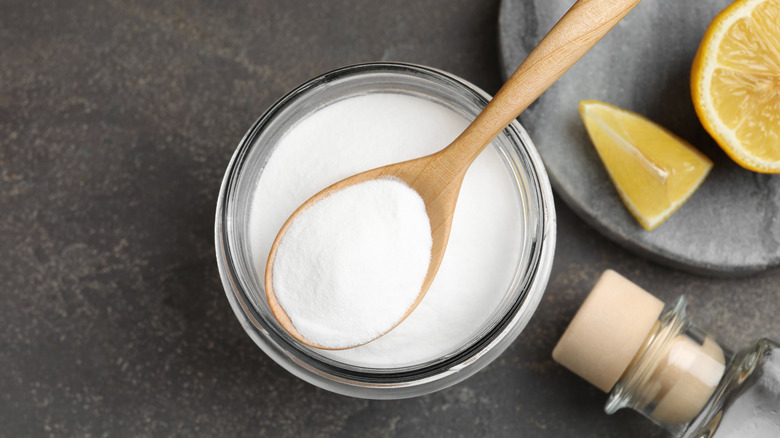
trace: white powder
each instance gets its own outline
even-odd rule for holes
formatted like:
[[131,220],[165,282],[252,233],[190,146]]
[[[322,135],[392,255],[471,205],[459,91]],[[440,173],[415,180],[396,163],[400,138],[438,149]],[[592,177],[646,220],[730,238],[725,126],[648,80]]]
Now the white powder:
[[[413,313],[391,332],[368,344],[347,350],[318,352],[338,361],[361,366],[384,368],[420,364],[454,351],[480,332],[500,306],[514,277],[523,244],[522,217],[513,177],[497,150],[489,146],[473,163],[466,174],[455,211],[449,243],[437,275],[425,297]],[[352,175],[377,167],[434,153],[451,142],[468,125],[468,121],[448,108],[416,97],[394,94],[369,94],[340,101],[319,110],[299,122],[280,140],[259,178],[250,213],[250,245],[260,285],[271,245],[283,224],[296,208],[323,188]]]
[[298,215],[285,233],[277,250],[272,277],[276,297],[298,332],[306,339],[327,348],[346,348],[366,343],[382,335],[398,323],[415,301],[421,290],[429,265],[432,242],[430,224],[422,198],[415,191],[399,180],[383,179],[361,183],[336,192],[308,208]]

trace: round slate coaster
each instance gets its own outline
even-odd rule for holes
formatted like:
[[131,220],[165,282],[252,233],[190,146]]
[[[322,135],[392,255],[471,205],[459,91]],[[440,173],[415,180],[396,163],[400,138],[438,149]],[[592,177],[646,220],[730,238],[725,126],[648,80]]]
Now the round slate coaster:
[[[644,0],[520,117],[543,158],[556,193],[589,224],[624,247],[658,262],[693,272],[714,275],[733,275],[751,273],[780,265],[780,222],[776,219],[780,202],[780,176],[763,175],[746,170],[733,163],[701,127],[691,102],[689,80],[690,68],[700,41],[708,25],[717,13],[730,4],[732,0]],[[586,99],[597,99],[646,116],[688,141],[714,161],[713,170],[696,193],[669,219],[653,231],[645,231],[623,205],[584,129],[578,111],[579,102]],[[575,1],[571,0],[502,0],[499,22],[499,38],[503,75],[508,77],[537,43]]]

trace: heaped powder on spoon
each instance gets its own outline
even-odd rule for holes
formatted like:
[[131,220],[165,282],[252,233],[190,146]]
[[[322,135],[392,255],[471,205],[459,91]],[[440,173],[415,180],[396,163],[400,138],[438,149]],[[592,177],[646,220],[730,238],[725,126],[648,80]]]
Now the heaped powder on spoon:
[[[479,335],[502,305],[513,282],[525,243],[522,212],[514,177],[497,148],[490,146],[480,154],[466,173],[455,210],[450,238],[439,270],[430,288],[416,309],[398,326],[380,338],[361,346],[344,350],[317,350],[317,354],[339,362],[358,366],[384,369],[422,364],[457,350],[475,336]],[[273,150],[257,181],[250,214],[250,245],[260,285],[273,241],[288,217],[303,203],[324,188],[340,180],[370,169],[434,153],[450,143],[463,131],[470,121],[446,106],[418,97],[387,92],[366,94],[347,98],[317,109],[295,124],[276,143],[263,145]],[[266,299],[264,294],[254,298],[259,302]]]
[[306,339],[326,348],[345,348],[363,344],[380,336],[396,325],[416,300],[420,292],[429,266],[432,243],[430,224],[422,198],[402,181],[393,179],[381,179],[364,182],[336,192],[306,209],[297,216],[283,235],[275,257],[272,276],[274,294],[298,332]]

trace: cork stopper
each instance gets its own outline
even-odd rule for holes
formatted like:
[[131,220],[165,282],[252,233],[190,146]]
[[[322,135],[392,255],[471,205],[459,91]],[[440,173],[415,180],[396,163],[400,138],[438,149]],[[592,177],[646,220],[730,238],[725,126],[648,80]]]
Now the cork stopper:
[[664,306],[663,302],[612,270],[607,270],[602,275],[564,333],[553,352],[554,360],[605,392],[609,392],[631,363],[633,358],[646,341],[661,313]]

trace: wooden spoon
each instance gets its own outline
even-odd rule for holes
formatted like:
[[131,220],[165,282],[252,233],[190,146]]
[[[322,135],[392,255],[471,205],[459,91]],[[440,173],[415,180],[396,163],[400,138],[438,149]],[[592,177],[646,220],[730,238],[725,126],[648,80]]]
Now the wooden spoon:
[[358,174],[331,185],[308,200],[291,215],[280,230],[271,248],[265,272],[265,287],[270,308],[283,327],[294,337],[303,343],[318,348],[327,348],[307,340],[295,328],[290,319],[278,302],[273,289],[272,275],[275,256],[283,235],[300,213],[311,205],[339,190],[371,180],[389,177],[399,179],[418,192],[425,203],[431,226],[433,243],[429,268],[421,290],[416,300],[399,322],[403,321],[416,307],[431,286],[443,258],[447,244],[459,191],[465,174],[471,163],[489,143],[498,134],[594,45],[637,4],[640,0],[578,0],[528,56],[484,109],[456,140],[438,153],[412,160],[381,167]]

